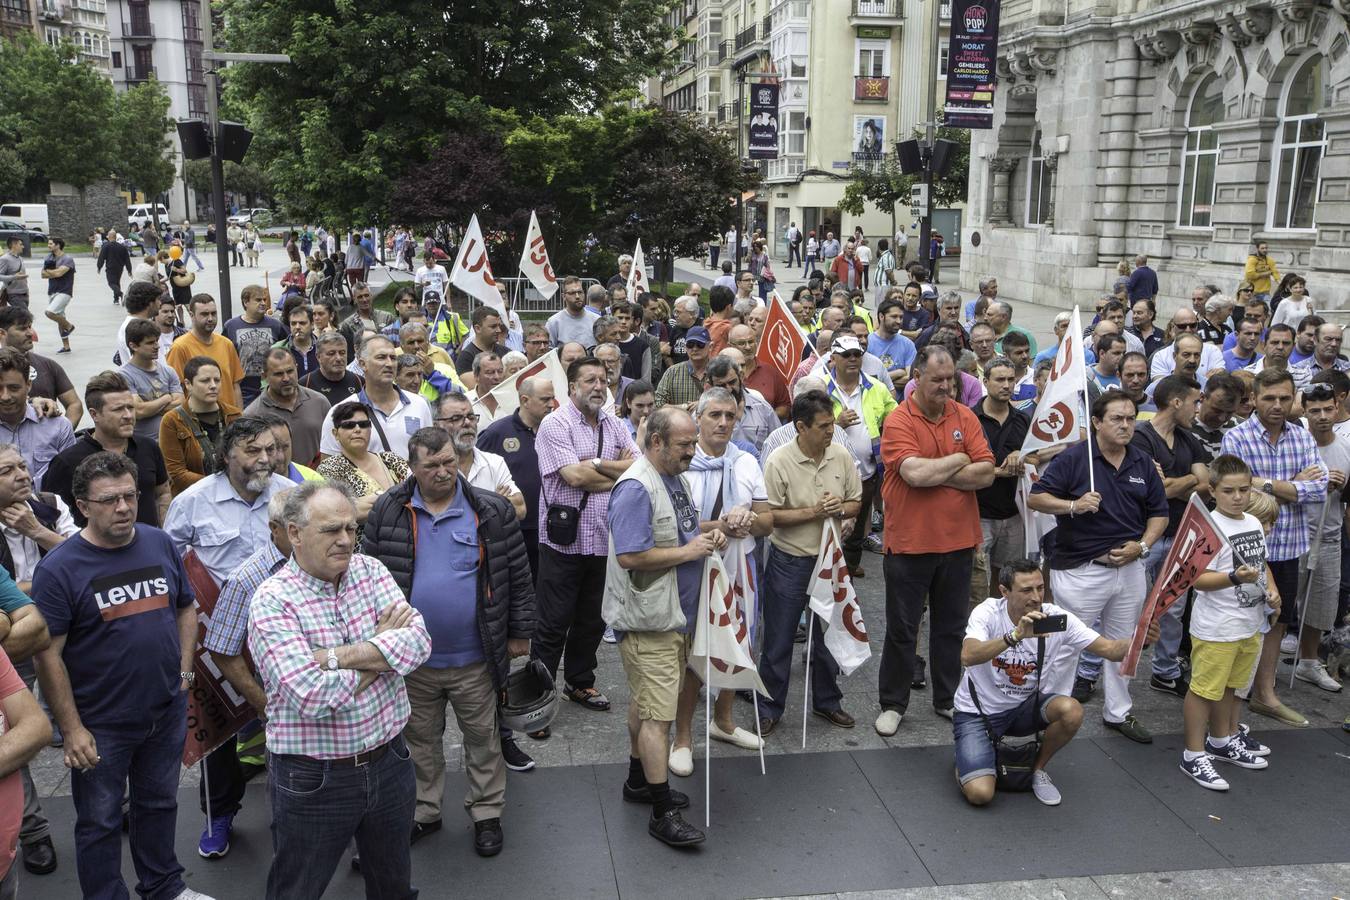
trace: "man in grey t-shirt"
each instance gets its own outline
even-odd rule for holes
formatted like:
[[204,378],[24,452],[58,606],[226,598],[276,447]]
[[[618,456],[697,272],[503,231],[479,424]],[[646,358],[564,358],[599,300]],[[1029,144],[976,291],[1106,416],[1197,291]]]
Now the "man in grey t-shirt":
[[573,341],[590,348],[595,342],[592,326],[599,316],[586,308],[586,294],[581,281],[572,275],[562,279],[562,287],[564,307],[547,320],[546,327],[553,347],[560,347],[564,344]]
[[22,238],[11,237],[8,242],[7,252],[0,256],[0,285],[7,293],[7,301],[9,305],[29,308],[29,290],[27,276],[21,255],[23,248]]
[[[1328,672],[1326,666],[1319,658],[1319,645],[1323,633],[1335,627],[1338,608],[1341,566],[1341,539],[1345,510],[1347,476],[1350,472],[1350,440],[1335,434],[1335,419],[1341,405],[1332,383],[1313,383],[1301,393],[1308,430],[1314,439],[1321,460],[1328,470],[1327,500],[1323,503],[1309,504],[1305,508],[1311,538],[1309,555],[1316,554],[1306,598],[1300,608],[1299,648],[1295,665],[1295,677],[1330,692],[1341,691],[1341,686]],[[1329,371],[1317,377],[1333,377]]]

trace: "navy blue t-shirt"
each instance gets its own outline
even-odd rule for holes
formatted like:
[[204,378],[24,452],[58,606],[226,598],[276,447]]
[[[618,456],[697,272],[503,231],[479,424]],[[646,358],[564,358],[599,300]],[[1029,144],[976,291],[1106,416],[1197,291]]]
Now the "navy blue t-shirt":
[[31,592],[54,637],[67,636],[62,656],[68,671],[77,710],[86,727],[143,726],[173,703],[180,688],[181,656],[176,611],[195,602],[182,562],[170,538],[158,528],[137,523],[135,536],[129,545],[113,549],[98,548],[76,533],[46,555],[35,569]]
[[535,449],[535,432],[529,429],[515,412],[511,416],[498,420],[480,432],[476,443],[479,448],[503,457],[517,487],[522,493],[527,509],[526,516],[519,524],[522,530],[537,531],[541,484],[537,455]]

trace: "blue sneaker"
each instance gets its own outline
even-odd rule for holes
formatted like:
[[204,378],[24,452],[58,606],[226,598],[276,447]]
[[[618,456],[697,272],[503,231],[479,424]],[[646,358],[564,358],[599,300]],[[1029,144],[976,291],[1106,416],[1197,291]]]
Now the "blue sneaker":
[[232,830],[233,813],[227,815],[211,818],[208,827],[203,832],[199,840],[198,851],[201,857],[209,859],[223,858],[228,852],[230,847],[229,842]]

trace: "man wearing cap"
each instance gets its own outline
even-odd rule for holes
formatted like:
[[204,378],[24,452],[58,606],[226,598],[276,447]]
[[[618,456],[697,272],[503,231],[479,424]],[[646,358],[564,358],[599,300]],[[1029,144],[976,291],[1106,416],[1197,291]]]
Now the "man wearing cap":
[[685,333],[685,345],[688,359],[667,369],[656,389],[656,407],[670,404],[686,406],[697,402],[709,383],[706,371],[709,355],[708,347],[711,342],[709,330],[702,326],[694,326]]
[[828,385],[837,424],[845,430],[853,457],[858,461],[862,483],[860,506],[852,532],[843,541],[843,553],[853,578],[861,578],[865,574],[861,565],[862,542],[870,531],[871,511],[879,480],[877,473],[882,424],[897,404],[888,384],[869,378],[862,373],[863,347],[854,335],[842,333],[832,342]]

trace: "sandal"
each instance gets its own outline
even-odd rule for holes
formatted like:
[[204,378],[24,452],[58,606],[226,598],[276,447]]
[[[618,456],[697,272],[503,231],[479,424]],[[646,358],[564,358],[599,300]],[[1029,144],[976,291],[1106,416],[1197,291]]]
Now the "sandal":
[[601,693],[593,687],[581,688],[573,688],[569,686],[564,690],[564,696],[571,701],[577,703],[595,711],[609,711],[611,702]]

